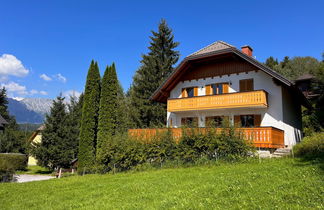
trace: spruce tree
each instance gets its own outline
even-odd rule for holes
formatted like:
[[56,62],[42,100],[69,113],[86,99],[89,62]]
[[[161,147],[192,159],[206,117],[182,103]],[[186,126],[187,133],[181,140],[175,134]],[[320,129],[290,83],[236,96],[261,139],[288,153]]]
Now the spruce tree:
[[68,124],[68,115],[66,110],[66,106],[64,102],[64,97],[58,96],[53,102],[49,115],[46,116],[45,124],[45,128],[42,133],[42,141],[39,143],[34,143],[33,154],[35,155],[39,165],[46,167],[53,170],[60,168],[66,168],[70,166],[70,162],[75,158],[74,150],[75,145],[71,143],[69,138],[70,130]]
[[114,62],[111,66],[107,66],[104,75],[102,79],[102,86],[100,100],[99,118],[98,125],[97,153],[98,156],[103,148],[101,148],[105,141],[109,141],[111,136],[115,135],[117,126],[117,120],[118,96],[117,91],[118,85],[118,81]]
[[80,134],[80,138],[78,156],[78,167],[79,173],[87,172],[91,172],[93,166],[95,162],[95,152],[97,137],[98,116],[99,112],[100,88],[100,75],[99,71],[98,64],[92,61],[89,68],[84,94],[84,97],[82,111],[81,127]]
[[156,102],[150,101],[149,98],[153,93],[173,70],[173,65],[179,60],[179,52],[174,50],[178,46],[179,42],[174,42],[174,37],[171,30],[168,26],[165,20],[162,20],[159,25],[157,32],[152,31],[150,46],[148,47],[149,51],[147,54],[142,56],[141,65],[135,74],[132,86],[130,89],[130,98],[132,106],[132,121],[134,121],[136,127],[142,127],[161,126],[166,124],[166,105]]

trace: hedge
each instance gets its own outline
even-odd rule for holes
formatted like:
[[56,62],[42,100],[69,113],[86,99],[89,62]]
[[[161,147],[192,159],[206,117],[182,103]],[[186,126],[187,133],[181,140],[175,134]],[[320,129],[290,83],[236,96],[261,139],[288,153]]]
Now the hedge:
[[22,154],[18,153],[0,153],[0,182],[5,182],[10,181],[13,179],[13,175],[16,170],[25,170],[27,165],[27,159],[28,161],[27,155]]
[[302,142],[294,146],[294,152],[297,157],[301,157],[307,159],[324,159],[324,132],[319,132],[321,133],[315,133],[310,136],[305,137],[302,141]]

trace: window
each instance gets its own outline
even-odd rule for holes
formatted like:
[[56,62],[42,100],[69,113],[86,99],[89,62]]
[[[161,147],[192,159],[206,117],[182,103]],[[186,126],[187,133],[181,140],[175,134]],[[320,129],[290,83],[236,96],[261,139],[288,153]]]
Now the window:
[[260,127],[261,123],[261,115],[259,114],[255,115],[238,115],[234,116],[234,122],[235,126],[246,127]]
[[221,116],[214,116],[210,117],[206,117],[206,127],[221,127],[223,123],[223,119],[225,119]]
[[244,127],[254,127],[254,115],[241,115],[240,118],[241,122],[241,126]]
[[194,127],[198,127],[198,118],[194,117],[185,117],[187,118],[182,118],[181,121],[181,125],[183,126]]
[[247,79],[243,80],[240,80],[239,83],[240,88],[240,92],[253,91],[254,89],[253,79]]
[[190,87],[186,88],[183,88],[182,91],[182,98],[186,98],[187,97],[192,98],[190,97],[198,96],[198,87]]
[[228,83],[218,83],[214,84],[206,85],[206,95],[215,95],[219,94],[228,93],[229,85]]

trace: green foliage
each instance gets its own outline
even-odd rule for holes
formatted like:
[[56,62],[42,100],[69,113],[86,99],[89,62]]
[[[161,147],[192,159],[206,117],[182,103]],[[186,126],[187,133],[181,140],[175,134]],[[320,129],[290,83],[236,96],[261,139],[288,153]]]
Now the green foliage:
[[[39,165],[48,168],[52,170],[59,168],[66,168],[70,166],[70,162],[76,157],[76,152],[78,140],[76,139],[77,135],[75,130],[71,123],[73,119],[69,117],[63,97],[59,96],[54,100],[50,112],[50,114],[46,116],[45,124],[45,128],[42,132],[42,141],[38,143],[33,143],[32,148],[32,153],[36,158]],[[73,103],[70,107],[71,111],[73,111]],[[71,112],[71,116],[75,114]]]
[[146,139],[146,141],[140,141],[140,137],[136,139],[129,138],[126,134],[120,134],[112,137],[102,145],[102,152],[100,155],[100,164],[97,169],[97,171],[103,173],[111,171],[116,172],[128,170],[139,167],[141,165],[149,164],[154,167],[160,167],[164,164],[172,162],[176,162],[178,164],[192,164],[202,159],[209,160],[235,160],[235,159],[247,157],[252,150],[253,152],[253,147],[243,139],[241,135],[233,128],[229,127],[219,134],[212,128],[206,133],[199,132],[194,129],[183,129],[183,135],[177,144],[176,141],[173,137],[170,130],[166,132],[160,132],[151,139]]
[[17,170],[25,170],[25,169],[27,165],[27,156],[23,154],[15,153],[0,153],[0,182],[5,182],[12,181],[14,172]]
[[27,144],[26,140],[29,133],[19,130],[19,126],[18,126],[14,117],[9,115],[8,108],[7,103],[8,105],[8,102],[6,94],[6,89],[2,88],[0,92],[0,112],[1,116],[9,123],[5,126],[5,131],[0,131],[0,152],[11,153],[26,153]]
[[100,75],[99,71],[98,64],[92,61],[90,65],[87,77],[86,85],[85,87],[84,98],[82,110],[82,116],[80,133],[80,137],[78,157],[78,163],[79,171],[83,171],[87,172],[91,170],[95,162],[95,152],[97,137],[97,130],[99,110],[100,90],[101,85],[100,84]]
[[171,168],[160,170],[153,170],[141,172],[98,175],[75,176],[58,180],[54,179],[46,181],[34,182],[23,184],[18,183],[8,184],[2,184],[0,188],[0,201],[2,209],[111,209],[323,209],[323,170],[317,165],[288,158],[266,160],[243,163],[226,163],[180,168]]
[[142,56],[141,65],[139,69],[137,70],[133,79],[133,83],[129,91],[131,106],[131,118],[134,127],[144,128],[145,127],[164,126],[166,123],[166,105],[149,100],[150,97],[171,72],[179,57],[179,52],[174,50],[180,43],[173,41],[174,37],[171,30],[164,19],[159,23],[158,32],[152,31],[153,36],[149,36],[151,40],[148,53]]
[[273,69],[275,66],[279,64],[277,59],[275,59],[271,56],[267,59],[266,60],[265,65],[266,65],[271,68]]
[[299,157],[301,157],[307,159],[323,159],[324,161],[324,132],[320,132],[322,133],[314,133],[310,136],[305,137],[302,141],[302,142],[294,146],[294,154]]

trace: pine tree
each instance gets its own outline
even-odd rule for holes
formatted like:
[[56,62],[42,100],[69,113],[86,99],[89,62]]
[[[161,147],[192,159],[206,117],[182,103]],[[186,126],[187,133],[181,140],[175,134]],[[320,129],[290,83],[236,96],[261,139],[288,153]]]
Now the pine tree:
[[132,121],[134,121],[136,127],[142,127],[161,126],[166,124],[166,105],[156,102],[150,101],[149,98],[171,72],[174,64],[179,60],[179,52],[174,50],[179,44],[178,42],[174,42],[174,37],[171,30],[164,19],[159,23],[158,32],[152,31],[153,36],[149,36],[151,40],[148,54],[142,56],[141,66],[134,75],[132,86],[130,90],[130,95],[132,107],[131,114],[132,112]]
[[269,58],[268,57],[265,63],[265,65],[271,68],[272,69],[274,69],[277,64],[278,66],[278,60],[273,58],[271,55]]
[[16,121],[15,117],[10,115],[8,109],[8,101],[6,93],[6,89],[3,87],[0,91],[0,113],[3,118],[9,123],[5,125],[5,128],[3,132],[0,132],[0,153],[3,152],[8,153],[13,152],[26,153],[27,142],[26,141],[26,137],[23,133],[23,132],[19,130],[19,127]]
[[88,72],[86,84],[84,94],[84,98],[82,110],[82,117],[81,124],[80,137],[78,157],[78,167],[79,173],[87,172],[91,172],[93,166],[95,162],[95,152],[97,137],[98,116],[99,112],[100,88],[100,75],[99,71],[98,64],[92,61]]
[[39,143],[34,143],[35,147],[32,152],[35,155],[39,165],[46,167],[53,170],[60,168],[66,168],[70,166],[70,162],[74,159],[74,150],[75,144],[71,144],[69,137],[70,133],[68,122],[68,115],[66,111],[66,106],[64,102],[64,97],[58,96],[53,102],[50,112],[50,114],[46,116],[45,124],[45,128],[42,134],[42,141]]

